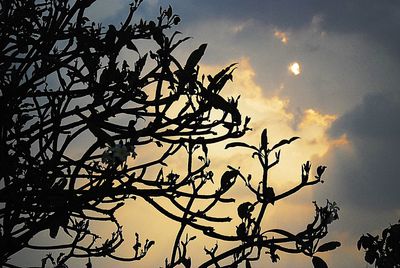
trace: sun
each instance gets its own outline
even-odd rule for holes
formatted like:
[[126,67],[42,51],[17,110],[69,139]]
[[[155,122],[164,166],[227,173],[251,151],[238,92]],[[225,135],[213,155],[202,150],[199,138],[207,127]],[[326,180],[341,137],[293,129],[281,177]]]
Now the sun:
[[288,68],[290,72],[296,76],[300,74],[301,72],[301,68],[299,63],[298,62],[294,62],[290,64]]

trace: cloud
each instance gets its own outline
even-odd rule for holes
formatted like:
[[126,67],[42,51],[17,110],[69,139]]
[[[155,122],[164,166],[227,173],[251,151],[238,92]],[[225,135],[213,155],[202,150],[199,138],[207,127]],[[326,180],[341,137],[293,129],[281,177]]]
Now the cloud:
[[[184,19],[182,33],[195,37],[185,45],[202,42],[208,43],[207,51],[201,62],[210,65],[220,65],[236,58],[245,57],[249,58],[257,75],[254,80],[262,87],[264,93],[269,96],[278,95],[284,99],[291,99],[290,111],[303,110],[312,107],[325,113],[342,114],[351,109],[360,101],[365,94],[377,91],[391,91],[400,81],[397,71],[398,64],[389,52],[373,42],[367,42],[362,33],[331,32],[324,29],[323,25],[327,17],[319,14],[308,17],[307,23],[301,28],[296,28],[289,31],[279,28],[274,25],[266,25],[255,18],[248,22],[245,18],[230,19],[222,16],[214,17],[195,25],[186,24]],[[287,72],[288,65],[295,61],[300,62],[302,69],[302,74],[296,77]],[[276,30],[290,32],[290,41],[285,45],[274,36]],[[192,45],[189,49],[193,49],[199,45]],[[232,31],[235,27],[241,31]]]
[[[211,65],[202,65],[200,71],[213,74],[232,62],[238,62],[238,68],[234,73],[234,82],[228,84],[222,92],[225,97],[242,95],[239,101],[239,108],[243,115],[248,115],[252,117],[251,126],[254,130],[240,140],[258,146],[261,132],[266,126],[269,131],[271,144],[277,142],[282,138],[288,138],[294,136],[302,136],[301,140],[289,145],[282,150],[282,162],[271,174],[271,182],[278,193],[298,183],[302,163],[310,159],[315,159],[326,154],[333,145],[333,140],[328,135],[327,131],[337,116],[324,114],[312,109],[304,110],[294,126],[295,116],[289,111],[290,101],[276,96],[272,97],[266,96],[262,87],[255,81],[256,73],[249,59],[243,58],[237,60],[229,60],[226,64],[217,66]],[[127,234],[137,231],[144,236],[156,240],[155,246],[141,264],[145,267],[154,267],[161,264],[164,258],[168,256],[174,237],[174,232],[178,230],[179,226],[157,213],[147,205],[139,201],[133,201],[120,211],[119,216]],[[307,188],[297,194],[279,202],[269,209],[265,217],[265,228],[283,228],[295,233],[303,230],[309,222],[313,221],[312,188]],[[215,144],[209,147],[209,155],[211,159],[211,169],[214,173],[215,187],[219,186],[219,180],[227,165],[240,168],[244,174],[252,173],[254,184],[260,178],[261,170],[260,165],[251,156],[251,152],[241,149],[224,150],[225,144]],[[237,181],[230,196],[237,198],[234,205],[225,204],[218,206],[212,215],[224,216],[228,215],[233,218],[233,223],[220,225],[216,227],[224,233],[234,233],[239,220],[236,214],[236,209],[239,204],[250,196],[241,181]],[[201,234],[189,229],[189,235],[196,235],[197,239],[191,244],[192,261],[195,266],[207,258],[204,254],[203,247],[211,248],[216,240],[205,237]],[[310,260],[304,256],[294,255],[282,255],[282,260],[277,267],[292,267],[293,262],[304,268],[310,266]],[[163,168],[166,172],[171,169],[177,172],[184,163],[185,155],[181,155],[178,160],[169,162],[170,166]],[[264,258],[253,267],[263,267],[265,262],[270,263],[268,258]],[[218,242],[220,250],[233,246],[226,243]],[[146,211],[139,219],[132,216],[138,211]],[[131,250],[128,246],[121,251],[126,255]],[[154,155],[152,150],[147,150],[148,154]],[[157,229],[160,223],[165,227]],[[171,208],[166,203],[164,208]]]
[[400,24],[400,14],[398,11],[400,7],[400,2],[396,1],[380,1],[366,0],[368,1],[359,0],[351,1],[341,0],[332,2],[326,0],[320,5],[319,12],[324,14],[324,20],[323,27],[330,32],[349,33],[358,33],[365,37],[367,42],[373,42],[380,45],[382,49],[387,49],[393,55],[400,56],[400,48],[399,50],[400,39],[397,34]]
[[210,20],[217,18],[222,18],[230,20],[245,20],[252,19],[261,23],[265,26],[274,25],[281,29],[288,29],[297,30],[306,27],[315,15],[323,19],[321,26],[329,33],[350,34],[358,33],[362,35],[368,40],[380,44],[382,48],[387,49],[399,56],[400,56],[400,51],[399,47],[400,39],[397,34],[398,29],[400,25],[399,15],[400,2],[394,1],[357,0],[349,1],[345,0],[331,1],[308,0],[302,1],[283,0],[281,1],[267,1],[257,0],[253,1],[225,0],[215,1],[207,0],[200,3],[193,1],[173,1],[172,3],[187,22],[195,24]]
[[[282,152],[281,161],[277,168],[273,170],[271,182],[281,191],[298,183],[300,179],[301,164],[308,160],[318,160],[323,157],[333,148],[345,143],[345,138],[341,136],[332,138],[327,134],[337,115],[326,114],[311,108],[301,111],[297,118],[290,110],[290,100],[277,96],[269,96],[264,94],[264,90],[256,81],[257,75],[253,66],[248,58],[242,58],[238,60],[231,60],[238,62],[238,67],[234,74],[233,82],[228,84],[222,93],[225,97],[240,95],[239,104],[239,109],[243,115],[251,116],[250,126],[254,129],[240,140],[256,146],[260,144],[260,136],[263,129],[267,127],[271,145],[288,138],[299,135],[301,139],[283,148]],[[256,174],[255,178],[261,174],[259,164],[251,158],[251,153],[242,149],[234,149],[224,150],[224,144],[216,145],[210,148],[211,163],[218,170],[223,170],[227,164],[240,167],[244,173],[249,172]],[[226,65],[216,66],[203,65],[200,70],[206,73],[214,74]],[[297,195],[304,197],[293,202],[304,202],[311,205],[311,192],[304,191]],[[242,159],[248,159],[245,163]]]
[[385,95],[381,93],[374,93],[366,96],[360,104],[337,120],[332,127],[331,134],[334,137],[346,133],[351,146],[347,151],[339,151],[333,157],[334,174],[337,180],[336,187],[336,193],[342,201],[357,207],[368,208],[373,211],[392,210],[398,208],[400,201],[400,197],[397,189],[400,189],[400,178],[398,170],[398,165],[400,161],[399,151],[400,145],[400,125],[396,122],[400,122],[400,94]]
[[[335,239],[341,237],[343,246],[332,254],[336,256],[346,256],[346,260],[352,261],[354,267],[363,265],[363,254],[356,251],[356,243],[361,235],[367,233],[379,234],[385,226],[395,223],[400,216],[399,204],[400,200],[398,192],[400,185],[400,179],[398,171],[400,140],[400,128],[397,123],[400,119],[400,94],[383,92],[367,94],[355,107],[340,117],[333,123],[329,133],[330,137],[334,139],[345,137],[346,144],[336,148],[325,155],[324,161],[328,166],[326,185],[319,191],[314,193],[317,199],[326,198],[337,201],[341,209],[340,214],[340,219],[337,223],[331,237]],[[348,267],[340,262],[340,258],[335,258],[335,266],[340,267]]]

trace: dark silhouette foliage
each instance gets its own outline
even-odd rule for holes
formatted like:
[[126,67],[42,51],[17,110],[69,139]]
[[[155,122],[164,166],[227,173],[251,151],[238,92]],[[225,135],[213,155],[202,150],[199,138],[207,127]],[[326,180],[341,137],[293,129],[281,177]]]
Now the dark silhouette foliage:
[[357,243],[358,250],[365,249],[365,261],[370,264],[374,264],[375,262],[375,267],[382,268],[391,268],[400,267],[400,220],[399,223],[392,225],[388,227],[382,231],[382,237],[372,235],[368,233],[366,235],[362,235]]
[[[67,267],[67,261],[73,257],[88,260],[87,267],[92,267],[91,260],[97,257],[108,257],[120,261],[139,261],[156,245],[151,239],[144,240],[136,233],[131,256],[118,256],[116,251],[124,241],[121,225],[114,213],[124,205],[124,201],[141,198],[171,220],[180,224],[170,256],[166,259],[165,267],[191,267],[191,256],[186,247],[195,237],[184,236],[193,229],[214,240],[229,241],[233,244],[229,250],[218,252],[218,245],[204,251],[210,258],[199,267],[234,267],[243,262],[249,267],[264,254],[268,255],[273,263],[278,261],[280,252],[304,254],[311,257],[315,267],[327,267],[326,263],[314,254],[335,249],[340,242],[318,243],[327,233],[329,224],[338,218],[336,204],[328,202],[322,207],[315,205],[315,218],[304,230],[296,234],[280,229],[263,230],[261,225],[268,207],[306,187],[322,182],[325,166],[317,167],[315,176],[311,176],[311,165],[308,161],[303,165],[298,185],[287,191],[277,193],[270,185],[269,171],[280,162],[280,149],[299,138],[285,139],[276,144],[269,143],[266,129],[262,132],[259,146],[233,141],[225,148],[240,147],[259,162],[263,177],[257,178],[243,174],[238,167],[229,167],[218,179],[210,169],[208,146],[230,139],[242,137],[249,129],[250,118],[242,116],[238,109],[238,99],[223,97],[220,92],[231,78],[236,64],[230,65],[214,75],[203,76],[199,75],[199,63],[206,49],[206,44],[198,46],[182,64],[174,55],[176,50],[187,38],[179,39],[179,32],[170,33],[169,29],[180,23],[180,17],[174,14],[171,7],[161,9],[158,18],[149,21],[136,18],[135,13],[142,0],[136,0],[131,3],[126,19],[119,25],[104,26],[91,21],[84,13],[96,0],[9,0],[0,2],[0,171],[0,266],[13,267],[13,257],[23,249],[37,250],[42,258],[42,267],[50,263],[56,267]],[[237,205],[237,217],[242,221],[236,228],[236,233],[227,234],[216,231],[214,224],[228,223],[233,219],[224,215],[212,216],[215,205],[235,202],[229,193],[232,186],[239,183],[246,187],[254,199]],[[185,153],[186,172],[173,172],[168,165],[168,159],[181,152]],[[93,226],[95,222],[113,224],[116,229],[103,239]],[[32,239],[44,230],[58,245],[35,245]],[[140,153],[162,151],[151,160],[136,162]],[[56,259],[49,252],[60,249],[62,253]],[[165,201],[176,208],[168,211],[164,206]],[[218,186],[213,190],[206,186],[214,183]],[[130,59],[122,57],[129,54]]]

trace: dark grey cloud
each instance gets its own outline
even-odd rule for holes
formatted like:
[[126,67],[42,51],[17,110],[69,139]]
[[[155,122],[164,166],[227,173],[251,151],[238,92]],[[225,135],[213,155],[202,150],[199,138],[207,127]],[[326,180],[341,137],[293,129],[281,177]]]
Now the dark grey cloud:
[[196,1],[192,0],[188,1],[175,1],[170,2],[179,10],[183,11],[182,15],[185,20],[196,21],[212,18],[223,18],[243,20],[254,19],[261,21],[267,24],[272,24],[284,27],[300,27],[308,23],[310,19],[318,10],[318,1],[314,0],[297,1],[289,0],[276,1],[254,0],[249,1],[231,0],[227,0],[213,1],[209,0],[205,1]]
[[387,49],[398,57],[400,56],[400,36],[397,34],[400,28],[400,2],[393,0],[373,1],[375,0],[355,0],[349,1],[344,0],[340,1],[323,1],[324,5],[321,8],[321,12],[324,16],[324,20],[323,27],[330,31],[345,33],[355,33],[364,35],[367,42],[375,42],[381,45],[383,49]]
[[360,104],[337,120],[331,130],[331,136],[336,137],[342,134],[346,134],[352,146],[351,152],[338,151],[334,153],[332,161],[333,170],[330,175],[335,181],[333,188],[335,196],[347,205],[362,208],[368,208],[375,211],[398,209],[400,204],[400,174],[398,169],[400,162],[400,116],[400,94],[390,94],[375,93],[366,96]]
[[[181,30],[185,35],[194,36],[194,43],[210,43],[202,63],[209,64],[222,64],[244,56],[249,58],[257,74],[256,80],[258,84],[263,85],[267,95],[284,84],[285,88],[280,94],[290,98],[293,109],[305,109],[311,107],[325,113],[342,114],[360,100],[366,94],[380,89],[387,91],[399,82],[399,76],[395,73],[400,57],[400,37],[397,33],[400,25],[400,1],[346,0],[329,1],[311,0],[300,1],[288,0],[277,1],[273,0],[263,1],[259,0],[241,1],[236,0],[202,1],[187,0],[183,1],[160,0],[156,3],[143,5],[146,12],[157,11],[157,6],[171,4],[176,12],[182,16]],[[303,74],[295,79],[287,76],[287,65],[294,60],[301,62]],[[288,45],[283,46],[273,36],[273,29],[291,32]],[[234,26],[249,23],[242,31],[233,34],[223,28],[225,23]],[[322,19],[314,24],[310,23],[317,17]],[[326,32],[326,37],[322,36],[321,32]]]
[[[189,0],[182,1],[178,0],[149,0],[144,2],[139,10],[140,15],[149,18],[157,17],[159,5],[165,7],[172,5],[176,13],[180,14],[186,26],[195,25],[213,19],[223,19],[243,21],[252,19],[265,25],[273,25],[281,29],[295,30],[307,26],[315,15],[322,16],[322,28],[328,32],[345,33],[355,33],[365,37],[366,42],[374,42],[380,45],[383,49],[387,49],[397,57],[400,57],[400,36],[397,32],[400,28],[400,1],[394,0],[343,0],[331,1],[309,0],[298,1],[292,0],[251,0],[247,1],[233,0],[205,0],[201,1]],[[105,19],[110,22],[117,22],[126,15],[130,1],[118,0],[115,5],[104,8],[104,4],[109,5],[107,1],[98,1],[103,6],[96,9],[96,13],[107,14],[106,10],[118,12]]]
[[400,28],[400,1],[392,0],[375,1],[373,0],[343,0],[331,1],[309,0],[300,1],[288,0],[275,1],[271,0],[266,1],[262,0],[241,1],[237,0],[228,0],[210,1],[212,0],[198,1],[191,0],[185,1],[173,1],[161,0],[159,4],[166,5],[170,3],[174,6],[178,13],[181,13],[185,23],[198,23],[210,19],[222,18],[238,20],[243,20],[254,19],[265,24],[274,25],[283,29],[297,29],[309,24],[314,15],[319,15],[323,17],[323,27],[327,32],[354,33],[364,35],[368,41],[379,43],[382,47],[390,50],[398,56],[400,56],[400,37],[397,33]]

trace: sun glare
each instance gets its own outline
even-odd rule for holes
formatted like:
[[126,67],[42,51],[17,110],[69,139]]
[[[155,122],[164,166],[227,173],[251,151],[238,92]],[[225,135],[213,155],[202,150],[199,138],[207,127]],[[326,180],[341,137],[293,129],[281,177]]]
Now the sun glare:
[[290,64],[288,69],[289,69],[290,72],[296,76],[300,74],[301,72],[301,68],[298,62],[294,62]]

